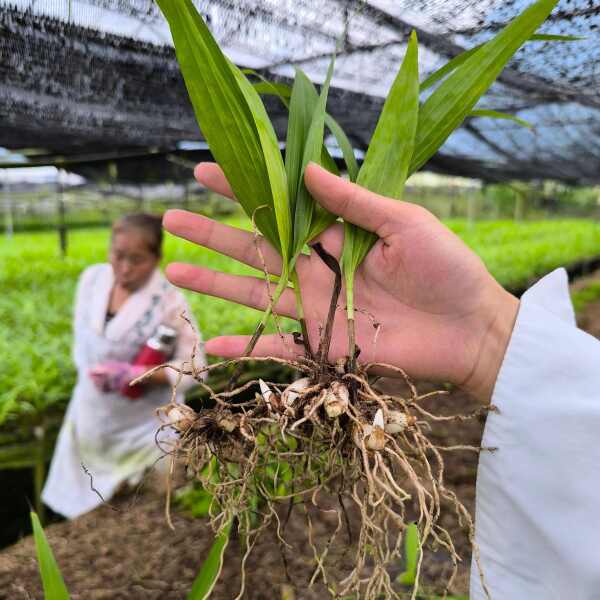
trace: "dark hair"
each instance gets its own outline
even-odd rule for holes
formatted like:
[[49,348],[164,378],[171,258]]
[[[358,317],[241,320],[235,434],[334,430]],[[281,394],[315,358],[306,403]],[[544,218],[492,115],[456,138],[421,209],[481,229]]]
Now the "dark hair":
[[117,234],[133,228],[137,229],[142,232],[149,250],[159,258],[162,254],[162,242],[163,238],[162,217],[158,215],[154,215],[146,213],[134,213],[123,216],[113,224],[112,229],[111,240]]

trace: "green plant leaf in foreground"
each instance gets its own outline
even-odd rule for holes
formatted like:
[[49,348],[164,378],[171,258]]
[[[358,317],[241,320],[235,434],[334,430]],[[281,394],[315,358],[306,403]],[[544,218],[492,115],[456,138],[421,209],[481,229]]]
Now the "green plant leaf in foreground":
[[70,597],[62,576],[44,532],[36,512],[31,512],[30,515],[35,543],[39,569],[41,575],[45,599],[48,600],[69,600]]
[[[480,44],[461,53],[454,57],[448,62],[427,77],[421,84],[421,90],[427,89],[442,79],[466,61],[466,60],[486,44]],[[582,41],[585,37],[576,36],[547,34],[534,34],[526,41],[533,42],[552,42],[561,42]]]
[[[294,243],[293,252],[294,256],[299,255],[311,234],[313,219],[315,211],[315,202],[304,183],[304,173],[309,161],[320,163],[323,145],[327,97],[335,63],[334,57],[330,63],[325,81],[322,86],[320,94],[312,112],[304,146],[294,214]],[[332,216],[332,222],[336,218]]]
[[[286,173],[277,138],[271,122],[258,93],[245,76],[232,62],[228,61],[230,67],[245,98],[250,110],[260,141],[270,185],[272,202],[274,208],[280,244],[280,252],[283,259],[284,269],[289,260],[290,249],[293,239],[292,221],[288,196]],[[251,216],[256,219],[256,214]]]
[[533,128],[533,125],[529,122],[514,115],[494,110],[482,109],[478,109],[470,112],[469,115],[471,117],[486,118],[490,118],[504,120],[509,120],[514,122],[526,128],[531,129]]
[[558,0],[539,0],[524,11],[491,40],[472,54],[448,76],[424,103],[419,112],[419,120],[415,144],[415,151],[409,173],[415,172],[437,151],[453,131],[457,129],[478,101],[489,88],[515,53],[535,32],[551,12]]
[[230,536],[231,523],[228,523],[216,537],[206,559],[194,581],[192,589],[188,595],[186,600],[204,600],[209,597],[220,575],[223,564],[224,554],[228,544]]
[[416,524],[412,523],[407,528],[405,532],[404,546],[405,552],[405,571],[398,576],[397,582],[404,585],[412,586],[416,583],[417,568],[420,552],[420,538],[418,529]]
[[[274,141],[268,140],[272,130],[264,121],[263,114],[255,115],[251,112],[261,103],[256,91],[248,81],[251,92],[240,88],[240,77],[245,78],[225,57],[191,0],[156,0],[169,24],[175,46],[177,57],[198,123],[215,159],[223,169],[237,199],[248,216],[254,216],[257,226],[275,248],[281,248],[278,224],[276,220],[272,183],[277,177],[267,164],[263,148],[271,149]],[[251,107],[247,101],[254,93],[256,97]],[[263,204],[267,207],[257,211]]]
[[[394,198],[401,198],[413,153],[417,124],[419,104],[418,57],[418,45],[416,33],[412,32],[403,62],[385,102],[365,158],[357,177],[357,183],[370,190]],[[354,273],[376,240],[375,235],[346,222],[342,263],[346,285],[348,318],[353,320],[353,289]]]
[[331,115],[326,114],[325,119],[325,124],[335,138],[339,147],[342,152],[350,181],[355,182],[358,175],[359,166],[355,156],[353,147],[351,143],[343,129]]
[[301,182],[303,154],[310,127],[312,115],[318,102],[318,94],[311,81],[301,69],[296,69],[289,106],[289,114],[286,141],[285,158],[285,165],[288,183],[288,193],[292,214],[295,214],[295,207]]

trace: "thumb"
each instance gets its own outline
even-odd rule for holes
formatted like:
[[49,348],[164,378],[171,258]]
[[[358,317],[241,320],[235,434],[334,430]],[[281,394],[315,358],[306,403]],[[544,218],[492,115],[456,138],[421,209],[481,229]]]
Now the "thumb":
[[362,228],[377,234],[382,238],[382,226],[391,222],[402,224],[414,218],[417,211],[423,210],[417,205],[389,198],[377,194],[333,174],[315,163],[308,163],[305,172],[305,183],[310,193],[325,209]]

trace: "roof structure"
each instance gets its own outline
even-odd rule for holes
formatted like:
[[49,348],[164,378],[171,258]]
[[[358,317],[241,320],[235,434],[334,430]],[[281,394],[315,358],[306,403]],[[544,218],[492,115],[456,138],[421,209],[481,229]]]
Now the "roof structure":
[[[29,164],[56,164],[94,178],[115,177],[127,180],[158,181],[189,176],[189,163],[207,155],[175,59],[168,27],[153,0],[0,0],[0,146],[19,151]],[[527,5],[528,0],[232,0],[194,0],[223,49],[238,65],[256,68],[271,78],[289,79],[298,65],[317,83],[323,81],[330,55],[339,48],[328,109],[346,130],[357,150],[365,151],[386,94],[401,63],[410,31],[416,28],[420,43],[420,67],[423,77],[466,48],[486,40]],[[533,132],[509,121],[471,118],[448,141],[426,167],[442,172],[491,180],[552,178],[573,183],[600,183],[600,0],[562,0],[540,32],[584,36],[577,42],[533,42],[525,44],[479,106],[514,113],[535,125]],[[280,139],[285,139],[286,112],[277,99],[264,98]]]

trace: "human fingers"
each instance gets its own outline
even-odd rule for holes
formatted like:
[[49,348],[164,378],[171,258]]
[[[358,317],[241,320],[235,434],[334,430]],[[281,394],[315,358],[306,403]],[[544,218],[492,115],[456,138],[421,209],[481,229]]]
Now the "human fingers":
[[[266,283],[263,279],[246,276],[232,275],[197,266],[181,263],[170,263],[166,269],[166,276],[174,285],[205,294],[218,297],[264,311],[270,303],[270,297],[274,290],[274,285],[269,283],[269,292]],[[295,301],[293,290],[287,289],[282,294],[274,310],[276,314],[296,319]]]
[[314,163],[310,163],[307,167],[305,173],[305,183],[311,194],[324,208],[350,222],[376,234],[383,238],[393,232],[393,228],[389,228],[389,224],[405,224],[426,212],[417,205],[388,198],[372,192],[333,174]]
[[197,181],[217,193],[235,200],[233,192],[221,168],[217,163],[211,162],[201,162],[194,168],[194,175]]
[[[261,336],[252,351],[250,356],[261,357],[276,357],[288,359],[298,358],[304,355],[303,346],[296,343],[291,335],[285,335],[274,334]],[[220,336],[211,339],[206,342],[204,347],[207,353],[225,358],[234,358],[243,356],[250,340],[250,336]]]
[[253,233],[223,224],[204,216],[178,209],[171,209],[166,212],[163,218],[163,225],[166,230],[175,235],[216,251],[262,271],[266,268],[269,273],[276,275],[281,275],[281,258],[274,248],[261,236],[255,237]]

